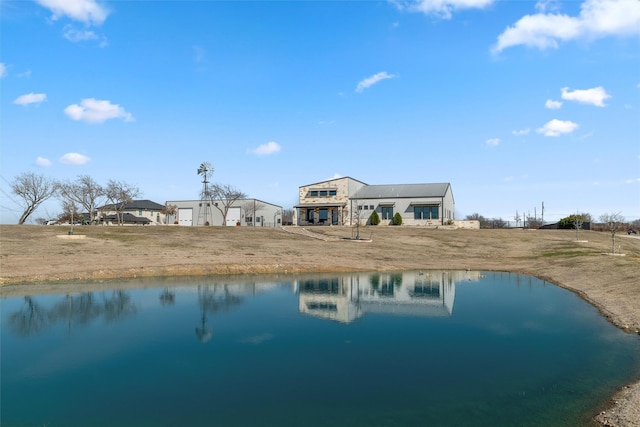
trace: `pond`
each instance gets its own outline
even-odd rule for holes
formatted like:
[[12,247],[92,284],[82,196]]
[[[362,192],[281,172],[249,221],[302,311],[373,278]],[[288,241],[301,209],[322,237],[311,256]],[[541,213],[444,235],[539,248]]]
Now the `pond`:
[[281,426],[587,426],[600,405],[625,384],[640,377],[640,337],[621,332],[598,314],[597,310],[572,293],[533,277],[504,273],[456,271],[413,271],[409,272],[233,278],[161,279],[109,283],[93,291],[88,283],[78,292],[1,298],[1,422],[3,426]]

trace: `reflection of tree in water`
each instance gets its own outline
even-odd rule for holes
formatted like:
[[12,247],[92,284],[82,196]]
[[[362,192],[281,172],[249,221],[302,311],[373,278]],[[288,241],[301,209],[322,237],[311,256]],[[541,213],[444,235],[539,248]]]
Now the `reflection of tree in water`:
[[[233,295],[229,292],[228,285],[222,285],[222,287],[214,285],[202,285],[198,287],[198,299],[201,317],[201,323],[195,330],[197,338],[202,342],[206,342],[210,340],[212,336],[212,331],[207,322],[207,313],[215,313],[229,310],[233,307],[242,303],[244,301],[239,296]],[[222,292],[218,291],[222,288]]]
[[106,321],[110,322],[135,313],[136,308],[128,293],[121,290],[117,290],[110,293],[104,293],[97,295],[91,292],[83,293],[76,295],[66,295],[48,310],[41,307],[30,297],[25,297],[25,305],[20,310],[9,317],[9,321],[14,331],[19,335],[27,335],[40,332],[45,325],[50,325],[64,321],[70,329],[72,324],[86,324],[100,317],[104,317]]
[[168,288],[165,288],[162,293],[161,293],[159,298],[161,303],[163,306],[168,305],[173,305],[175,302],[175,293]]
[[38,304],[30,297],[26,296],[24,299],[25,304],[17,312],[10,315],[8,321],[10,326],[14,333],[21,336],[27,336],[33,333],[37,334],[46,326],[47,320],[46,310]]

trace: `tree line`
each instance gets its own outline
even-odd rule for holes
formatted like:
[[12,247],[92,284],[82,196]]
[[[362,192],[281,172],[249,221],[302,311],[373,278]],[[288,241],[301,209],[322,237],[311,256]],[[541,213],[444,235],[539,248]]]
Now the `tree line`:
[[100,214],[99,210],[108,206],[110,211],[116,211],[118,225],[123,223],[124,210],[127,204],[142,194],[139,188],[124,181],[110,180],[105,185],[101,185],[88,175],[79,175],[75,181],[57,181],[32,172],[26,172],[15,177],[11,184],[12,193],[20,198],[23,211],[17,223],[23,225],[42,203],[52,198],[60,199],[62,206],[62,213],[58,216],[58,220],[68,221],[72,224],[77,221],[83,221],[84,217],[80,213],[82,209],[89,214],[87,222],[91,224],[96,223]]
[[[115,211],[117,224],[121,226],[124,222],[124,212],[128,204],[143,194],[138,187],[124,181],[110,180],[104,185],[99,184],[90,175],[80,175],[73,181],[57,181],[40,174],[28,172],[17,175],[10,184],[12,193],[19,197],[21,206],[23,210],[17,224],[24,224],[31,215],[46,201],[54,197],[61,201],[62,211],[56,218],[57,221],[73,223],[79,222],[90,224],[96,224],[109,212]],[[224,219],[224,225],[230,207],[239,199],[247,198],[246,194],[233,186],[226,184],[215,183],[205,186],[200,194],[201,200],[209,200],[213,206],[220,211]],[[245,205],[245,210],[252,216],[265,205],[256,202]],[[172,205],[164,208],[163,214],[175,215],[176,207]],[[81,212],[89,213],[87,218]],[[213,167],[207,172],[213,173]],[[43,224],[47,219],[40,219]]]

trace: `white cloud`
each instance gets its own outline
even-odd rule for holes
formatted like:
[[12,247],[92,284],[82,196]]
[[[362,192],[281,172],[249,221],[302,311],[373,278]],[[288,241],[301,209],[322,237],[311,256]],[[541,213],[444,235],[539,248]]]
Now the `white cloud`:
[[492,48],[495,54],[507,48],[520,45],[542,49],[557,48],[560,41],[568,41],[576,39],[585,39],[590,40],[610,36],[627,36],[640,34],[640,1],[634,0],[586,0],[582,3],[580,12],[578,16],[569,16],[565,14],[553,13],[540,13],[524,16],[498,36],[497,44]]
[[433,15],[443,19],[450,19],[453,11],[465,9],[483,8],[493,3],[495,0],[396,0],[392,0],[399,9],[411,12],[420,12],[429,15]]
[[334,173],[332,177],[328,179],[336,179],[343,178],[343,175],[339,173]]
[[555,11],[559,9],[559,7],[558,3],[554,0],[540,0],[535,4],[535,9],[541,13],[544,13],[550,11]]
[[7,71],[6,66],[5,64],[0,62],[0,78],[2,78],[6,76],[7,75]]
[[494,146],[498,146],[500,143],[501,142],[499,138],[490,138],[485,141],[486,145],[494,147]]
[[63,36],[68,40],[75,43],[83,41],[97,40],[99,38],[97,34],[93,31],[85,30],[80,31],[68,26],[69,27],[65,27]]
[[635,178],[633,179],[629,179],[625,181],[627,184],[631,184],[640,183],[640,178]]
[[120,118],[127,122],[133,121],[135,120],[131,114],[125,111],[122,107],[107,100],[97,100],[93,98],[88,98],[81,101],[80,105],[76,104],[69,105],[64,111],[67,116],[74,120],[80,120],[92,123],[100,123],[110,119]]
[[53,14],[51,19],[57,20],[65,16],[73,20],[82,22],[86,24],[101,25],[106,19],[109,13],[106,7],[95,0],[36,0],[38,4],[50,10]]
[[563,104],[561,101],[557,101],[549,99],[545,102],[545,107],[549,109],[559,109],[561,108]]
[[605,107],[604,101],[612,96],[608,94],[602,86],[589,89],[569,91],[569,87],[561,88],[562,93],[561,97],[565,100],[576,101],[582,103],[589,104],[601,107]]
[[281,146],[277,143],[273,141],[271,141],[264,144],[259,145],[256,149],[250,150],[250,152],[256,155],[270,155],[278,152],[281,151]]
[[380,72],[371,76],[366,78],[359,82],[357,86],[355,91],[359,93],[368,88],[378,83],[383,80],[395,78],[397,76],[384,72]]
[[566,121],[555,119],[553,119],[537,130],[537,132],[550,137],[556,137],[561,135],[570,133],[576,130],[579,126],[578,124],[570,121]]
[[526,135],[530,133],[530,128],[525,128],[527,129],[517,130],[512,131],[512,134],[518,136],[522,136]]
[[36,162],[35,160],[36,165],[44,167],[49,167],[52,163],[49,159],[41,157],[37,157]]
[[17,77],[22,78],[28,78],[30,77],[32,73],[30,69],[27,69],[27,70],[21,73],[17,74]]
[[46,100],[46,94],[42,93],[30,93],[28,94],[22,95],[17,98],[12,102],[15,104],[25,106],[32,104],[38,104]]
[[82,165],[88,163],[90,160],[90,158],[84,155],[74,152],[64,154],[60,159],[60,162],[64,164],[77,165]]

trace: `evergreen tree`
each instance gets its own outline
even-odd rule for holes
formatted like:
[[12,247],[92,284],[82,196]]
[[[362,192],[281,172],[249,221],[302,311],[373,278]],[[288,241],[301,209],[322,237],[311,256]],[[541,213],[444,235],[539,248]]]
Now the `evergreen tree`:
[[371,225],[377,225],[380,223],[380,219],[379,216],[375,210],[370,214],[369,221]]

